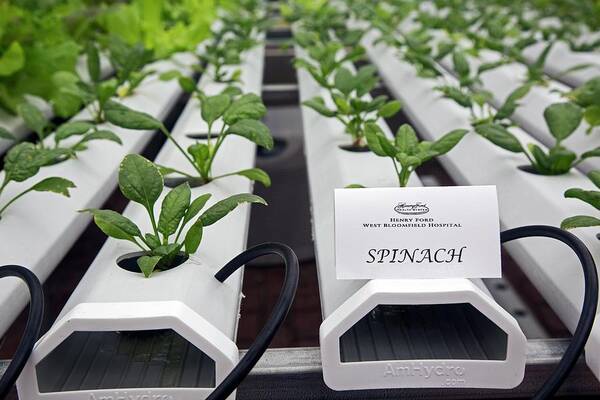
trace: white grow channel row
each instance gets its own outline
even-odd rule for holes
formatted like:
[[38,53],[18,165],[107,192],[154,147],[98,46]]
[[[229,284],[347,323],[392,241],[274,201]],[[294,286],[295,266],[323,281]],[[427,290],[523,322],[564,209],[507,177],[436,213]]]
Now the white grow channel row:
[[[504,229],[537,224],[558,226],[563,219],[573,215],[584,214],[589,210],[583,203],[565,201],[563,194],[566,189],[574,187],[591,188],[591,184],[583,174],[574,170],[568,174],[560,176],[541,176],[519,170],[526,162],[521,155],[510,153],[473,134],[468,134],[454,150],[440,159],[446,169],[457,183],[465,185],[494,184],[498,190],[501,223]],[[405,111],[419,133],[429,140],[435,139],[448,130],[470,127],[470,113],[450,100],[442,98],[435,88],[440,82],[434,79],[421,79],[412,65],[399,59],[394,50],[382,44],[373,45],[378,34],[372,30],[366,36],[363,43],[367,49],[369,57],[377,67],[389,90],[403,103]],[[569,329],[573,330],[579,318],[583,296],[583,276],[576,257],[566,246],[543,239],[533,238],[510,243],[506,246],[510,253]],[[586,347],[586,361],[596,376],[600,376],[600,329],[596,323]],[[600,244],[596,238],[596,228],[585,228],[575,232],[585,243],[597,260],[600,253]],[[534,143],[545,149],[544,145],[524,131],[517,128],[511,131],[522,143]],[[442,78],[448,82],[457,82],[449,73]]]
[[[596,53],[580,52],[575,52],[570,49],[568,44],[563,41],[558,41],[553,46],[548,56],[544,69],[551,76],[564,82],[573,87],[579,86],[588,80],[597,76],[600,74],[600,54]],[[528,62],[533,63],[542,52],[547,44],[544,42],[539,42],[524,49],[524,55]],[[589,68],[577,70],[565,73],[569,69],[580,65],[589,65]]]
[[[70,199],[50,193],[35,193],[24,197],[4,213],[0,227],[0,236],[2,240],[2,263],[23,265],[35,273],[43,283],[77,240],[90,221],[90,216],[76,212],[82,209],[100,207],[115,189],[118,169],[121,161],[126,154],[141,152],[151,139],[154,131],[131,131],[106,124],[105,128],[113,131],[122,139],[122,145],[106,141],[96,141],[89,144],[89,148],[74,159],[41,169],[36,178],[40,180],[52,176],[59,176],[73,181],[77,187],[72,190]],[[162,81],[154,76],[142,84],[133,95],[122,100],[125,105],[134,109],[141,110],[163,120],[183,92],[176,81]],[[17,280],[8,279],[0,281],[0,335],[4,333],[27,304],[28,298],[26,290]],[[159,73],[176,69],[187,75],[191,75],[191,70],[181,66],[197,62],[193,54],[183,53],[174,56],[178,62],[169,60],[159,61],[151,65]],[[29,183],[23,182],[8,186],[5,191],[6,197],[11,198],[25,189]],[[84,110],[72,120],[85,120],[90,118],[89,110]],[[84,266],[71,266],[78,269]]]
[[[558,81],[550,79],[547,86],[537,85],[532,86],[528,94],[519,101],[519,106],[510,118],[525,131],[548,147],[554,146],[555,139],[551,134],[544,118],[544,109],[554,103],[559,103],[567,101],[560,93],[566,93],[570,91],[570,87]],[[502,105],[511,92],[521,86],[526,78],[527,70],[525,65],[514,62],[481,73],[482,87],[492,93],[491,105],[497,109]],[[580,154],[595,148],[600,145],[595,134],[586,134],[587,125],[584,121],[574,133],[562,142],[566,147]],[[500,54],[490,50],[481,50],[478,57],[467,56],[471,71],[476,71],[481,64],[494,62],[502,59]],[[592,170],[600,169],[600,158],[590,158],[577,165],[579,169],[586,173]],[[452,57],[448,54],[440,63],[447,71],[454,75]],[[445,32],[433,30],[434,42],[441,41],[448,36]],[[406,32],[412,30],[415,26],[411,21],[407,21],[401,25],[400,29]],[[600,75],[599,69],[595,76]]]
[[[177,268],[155,273],[149,278],[124,270],[116,264],[120,256],[137,251],[133,244],[109,238],[72,295],[53,327],[38,343],[17,385],[21,399],[58,399],[107,398],[157,396],[187,400],[206,398],[238,362],[238,350],[235,343],[242,292],[242,270],[237,271],[222,284],[213,275],[246,247],[250,209],[250,205],[242,205],[222,221],[206,230],[199,252]],[[214,174],[254,167],[256,144],[232,134],[224,143],[214,164]],[[201,117],[198,100],[193,97],[186,106],[173,131],[173,135],[185,149],[194,142],[186,134],[205,131],[207,127]],[[261,94],[264,47],[258,46],[243,55],[242,76],[243,92]],[[252,183],[247,179],[237,176],[216,181],[192,189],[192,199],[206,192],[212,193],[211,204],[230,195],[252,191]],[[192,173],[191,167],[169,140],[155,159],[157,163]],[[145,210],[134,204],[129,204],[123,214],[143,229],[150,229]],[[225,85],[212,82],[208,74],[204,74],[198,86],[209,95],[220,93]],[[72,358],[71,353],[82,354]]]
[[[481,280],[454,279],[438,280],[342,280],[336,279],[334,245],[334,190],[356,182],[371,187],[396,187],[397,179],[387,160],[368,152],[351,152],[339,148],[350,141],[350,136],[344,133],[344,126],[336,120],[323,117],[311,109],[302,107],[305,148],[308,169],[315,249],[317,257],[319,284],[323,321],[320,330],[321,361],[326,384],[336,390],[455,386],[462,387],[509,388],[519,385],[524,376],[526,340],[515,319],[494,301]],[[298,78],[301,102],[321,94],[331,104],[331,100],[306,70],[298,70]],[[450,375],[402,374],[406,370],[423,371],[441,366],[453,369]],[[480,350],[468,352],[455,332],[469,330],[469,348]],[[409,186],[422,186],[416,175],[411,175]],[[427,336],[424,329],[427,325],[436,327],[434,336]],[[388,137],[393,137],[386,123],[381,121],[380,126]],[[296,56],[305,57],[304,51],[296,46]]]

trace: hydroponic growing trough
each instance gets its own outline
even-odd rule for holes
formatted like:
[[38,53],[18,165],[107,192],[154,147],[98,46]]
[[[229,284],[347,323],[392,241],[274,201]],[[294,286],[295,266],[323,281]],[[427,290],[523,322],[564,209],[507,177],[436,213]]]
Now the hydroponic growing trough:
[[[316,248],[323,322],[320,328],[321,357],[325,382],[330,387],[337,390],[421,387],[480,387],[509,388],[517,386],[522,381],[525,364],[525,338],[516,321],[494,301],[481,280],[388,280],[352,281],[336,279],[333,236],[334,226],[333,190],[357,182],[370,187],[391,187],[397,182],[386,160],[369,153],[358,153],[340,149],[347,139],[342,125],[311,110],[303,110],[303,120],[307,162],[309,166],[314,239]],[[300,100],[305,101],[320,93],[326,94],[306,71],[299,71]],[[461,344],[454,330],[472,332],[471,343]],[[425,328],[434,326],[438,336],[422,337]],[[384,121],[379,124],[389,138],[393,136]],[[445,370],[439,374],[427,374],[422,371],[438,368]],[[414,175],[408,185],[421,186],[419,179]],[[468,348],[484,348],[482,352],[465,351],[464,345]],[[303,50],[297,47],[296,56],[305,57]],[[329,179],[322,179],[326,171]],[[494,378],[489,380],[492,369]],[[375,177],[370,171],[378,171]]]
[[[123,389],[126,395],[143,395],[153,390],[165,395],[176,395],[190,399],[208,395],[227,375],[238,362],[238,351],[234,342],[241,299],[242,273],[238,271],[223,284],[212,276],[233,257],[244,250],[247,238],[249,207],[245,206],[222,224],[206,233],[201,254],[170,271],[160,272],[145,280],[139,273],[132,273],[116,265],[119,259],[136,251],[136,247],[109,240],[103,248],[65,307],[54,326],[44,337],[35,351],[19,385],[21,396],[28,398],[45,398],[51,394],[56,398],[116,395]],[[148,362],[146,373],[142,379],[126,368],[114,377],[91,369],[99,353],[126,346],[140,346],[144,341],[153,349],[151,357],[161,357],[156,346],[171,360],[166,367],[158,366],[157,375],[152,375],[152,358]],[[216,176],[234,169],[253,168],[256,146],[242,138],[232,137],[225,142],[214,166]],[[259,46],[243,55],[241,70],[242,92],[260,94],[263,66],[263,47]],[[193,99],[186,106],[172,132],[173,137],[185,146],[196,141],[187,134],[206,131],[207,125],[200,117],[198,100]],[[233,194],[251,191],[252,184],[242,177],[234,177],[192,189],[194,198],[208,190],[217,200]],[[180,170],[190,169],[186,162],[169,141],[154,162]],[[219,93],[226,86],[211,81],[210,73],[200,79],[199,88],[208,95]],[[143,222],[143,211],[130,205],[124,213],[134,221]],[[63,364],[65,356],[73,352],[79,353],[90,360]],[[136,362],[135,351],[121,362]],[[168,374],[181,374],[179,380],[169,380]],[[184,353],[187,364],[182,365]]]

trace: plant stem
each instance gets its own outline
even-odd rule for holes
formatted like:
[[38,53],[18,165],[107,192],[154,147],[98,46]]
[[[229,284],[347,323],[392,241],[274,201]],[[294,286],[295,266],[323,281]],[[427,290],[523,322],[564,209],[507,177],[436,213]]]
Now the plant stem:
[[[538,170],[537,164],[534,159],[532,159],[527,150],[523,149],[523,152],[529,161],[532,166],[537,170]],[[542,171],[537,171],[540,172]]]
[[404,168],[403,166],[400,176],[400,187],[406,187],[408,183],[408,181],[410,177],[411,172],[410,168]]
[[207,141],[207,143],[210,149],[211,140],[212,128],[213,123],[212,122],[208,124]]
[[20,198],[24,196],[26,194],[33,190],[34,189],[30,188],[26,190],[17,195],[4,205],[0,210],[0,217],[4,211],[12,204]]
[[167,137],[176,147],[181,153],[192,165],[196,170],[202,177],[202,172],[195,163],[194,161],[187,153],[172,136],[171,134],[163,124],[160,129]]
[[223,125],[220,131],[213,151],[211,152],[208,164],[207,163],[206,174],[206,181],[210,180],[211,171],[213,162],[220,147],[224,140],[224,134],[226,126],[225,122]]
[[155,235],[158,240],[160,240],[160,236],[158,230],[153,210],[149,209],[147,209],[147,210],[149,214],[153,229]]
[[[151,246],[150,245],[145,239],[143,236],[140,236],[141,241],[150,249],[153,247]],[[134,239],[135,241],[135,236]],[[137,241],[136,242],[137,244]]]
[[176,173],[180,174],[188,178],[195,178],[195,177],[187,173],[180,170],[175,169],[170,167],[163,167],[169,169]]
[[178,243],[180,236],[183,230],[185,225],[183,224],[182,224],[179,229],[176,235],[174,242],[176,244]]
[[402,167],[402,171],[399,171],[397,164],[395,159],[390,157],[390,159],[391,159],[398,178],[400,188],[401,187],[405,187],[407,183],[408,177],[405,178],[405,174],[406,175],[410,176],[410,171],[408,171],[408,175],[405,171],[409,169]]
[[9,180],[7,175],[5,174],[3,182],[1,186],[0,187],[0,195],[1,195],[3,191],[10,181]]
[[[135,238],[134,236],[133,238],[133,242],[144,251],[148,251],[149,250],[145,248],[141,245],[138,242]],[[150,248],[150,247],[144,239],[145,238],[141,238],[142,241]]]

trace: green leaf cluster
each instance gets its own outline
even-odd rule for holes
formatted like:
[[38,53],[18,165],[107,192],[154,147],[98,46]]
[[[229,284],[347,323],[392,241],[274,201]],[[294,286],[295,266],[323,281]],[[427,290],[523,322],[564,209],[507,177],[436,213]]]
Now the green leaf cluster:
[[[259,97],[254,94],[240,94],[239,90],[228,86],[221,94],[209,96],[199,91],[198,96],[202,119],[208,124],[208,134],[206,142],[199,141],[184,150],[176,140],[161,122],[148,114],[133,110],[116,102],[110,102],[105,113],[106,119],[114,125],[128,129],[141,130],[161,130],[188,161],[198,175],[196,177],[185,172],[165,166],[161,166],[163,175],[178,174],[191,179],[199,177],[204,183],[234,175],[242,176],[254,181],[258,181],[266,186],[270,186],[271,182],[267,173],[260,169],[255,168],[227,173],[219,176],[212,176],[212,166],[215,158],[224,141],[231,135],[241,136],[268,150],[273,147],[273,140],[269,128],[259,120],[266,114],[266,108]],[[219,123],[220,127],[217,133],[213,132],[214,125]]]
[[122,161],[119,172],[119,187],[122,194],[129,200],[142,206],[147,211],[152,231],[145,233],[132,220],[114,211],[94,209],[82,210],[91,214],[97,226],[108,236],[116,239],[129,241],[141,249],[145,254],[137,260],[140,270],[147,278],[156,270],[170,269],[178,256],[182,253],[186,255],[195,253],[201,244],[204,228],[216,223],[243,203],[267,204],[261,197],[250,194],[237,194],[219,201],[209,207],[205,208],[212,194],[207,193],[193,199],[188,182],[171,189],[163,198],[157,215],[155,207],[163,192],[164,181],[160,169],[150,161],[139,155],[127,155]]
[[[32,143],[25,142],[16,145],[7,152],[4,158],[4,176],[0,185],[0,200],[5,189],[11,182],[18,183],[24,182],[36,176],[42,167],[49,165],[53,160],[53,155],[43,149],[38,148]],[[0,202],[0,218],[7,209],[20,198],[31,192],[53,192],[68,197],[70,196],[69,189],[74,188],[74,183],[66,179],[59,177],[50,177],[41,180],[4,202]]]
[[388,139],[377,123],[368,123],[366,129],[366,136],[368,145],[372,152],[378,156],[383,157],[387,157],[391,159],[398,178],[399,186],[403,187],[407,186],[410,176],[419,166],[435,157],[445,154],[452,150],[469,131],[462,129],[454,130],[444,135],[434,142],[419,140],[413,128],[407,124],[402,125],[398,130],[394,139]]
[[[600,210],[600,190],[586,190],[578,188],[571,188],[564,192],[565,198],[577,199],[586,203],[598,210]],[[561,226],[562,229],[569,229],[587,227],[593,227],[600,226],[600,219],[596,217],[584,215],[576,215],[578,216],[569,217],[562,221]],[[600,189],[600,171],[591,171],[587,176],[597,189]]]
[[364,146],[364,141],[367,124],[375,122],[380,118],[389,118],[396,114],[401,108],[401,104],[396,100],[389,101],[387,96],[379,96],[371,100],[366,95],[373,90],[379,82],[375,67],[371,66],[363,66],[355,73],[345,67],[340,67],[336,70],[332,86],[329,92],[335,108],[328,107],[323,97],[316,97],[304,102],[303,105],[312,109],[325,117],[336,118],[345,126],[345,132],[352,136],[354,146]]

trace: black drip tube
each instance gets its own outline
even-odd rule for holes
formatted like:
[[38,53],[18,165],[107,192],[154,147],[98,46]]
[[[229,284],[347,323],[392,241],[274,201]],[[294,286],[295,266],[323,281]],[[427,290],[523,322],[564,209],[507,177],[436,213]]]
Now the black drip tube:
[[578,323],[570,343],[557,366],[538,391],[534,395],[531,399],[538,400],[549,399],[554,395],[568,376],[582,353],[591,331],[595,319],[598,300],[598,277],[594,260],[585,244],[573,234],[555,227],[540,225],[531,225],[508,230],[501,233],[501,242],[503,243],[518,239],[532,237],[545,237],[558,240],[569,246],[577,256],[582,266],[584,278],[584,299],[580,316]]
[[10,391],[25,365],[39,336],[43,319],[44,305],[44,298],[41,284],[37,277],[28,269],[20,266],[12,265],[0,266],[0,278],[9,277],[15,277],[19,278],[25,282],[28,288],[30,295],[30,308],[25,330],[16,352],[6,371],[0,379],[0,399],[4,399]]
[[249,249],[237,256],[224,266],[214,277],[223,283],[227,278],[245,264],[259,257],[272,254],[280,256],[284,260],[285,266],[285,279],[278,300],[267,322],[242,359],[230,373],[215,389],[206,400],[224,400],[235,390],[256,364],[266,350],[290,310],[297,289],[299,277],[299,269],[298,260],[292,249],[285,245],[278,243],[265,243]]

